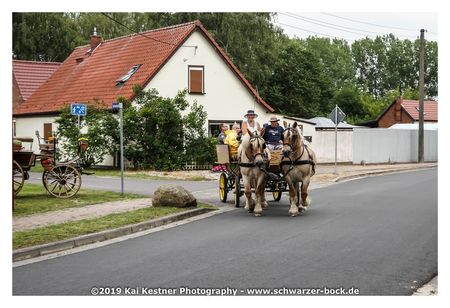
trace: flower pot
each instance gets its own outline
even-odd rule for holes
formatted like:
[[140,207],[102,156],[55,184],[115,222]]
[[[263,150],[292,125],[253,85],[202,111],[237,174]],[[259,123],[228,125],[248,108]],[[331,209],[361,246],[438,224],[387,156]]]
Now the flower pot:
[[89,145],[87,140],[80,140],[79,143],[80,148],[82,151],[86,151]]

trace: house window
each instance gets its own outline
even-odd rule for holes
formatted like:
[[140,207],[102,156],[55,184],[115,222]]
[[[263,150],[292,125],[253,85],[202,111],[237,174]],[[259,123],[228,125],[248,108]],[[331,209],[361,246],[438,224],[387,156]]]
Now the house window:
[[189,93],[194,94],[203,94],[205,93],[204,82],[204,66],[189,66],[188,69],[189,72],[188,77],[188,85]]
[[52,137],[52,123],[44,123],[44,134],[43,136],[44,140],[48,140],[51,135]]
[[235,121],[236,122],[241,126],[242,122],[241,120],[225,120],[223,121],[209,121],[208,124],[208,132],[209,136],[218,137],[218,136],[220,133],[220,125],[223,123],[227,124],[230,130]]
[[141,64],[137,65],[134,65],[126,74],[122,76],[118,79],[116,81],[117,85],[122,85],[131,78],[134,73],[141,67]]

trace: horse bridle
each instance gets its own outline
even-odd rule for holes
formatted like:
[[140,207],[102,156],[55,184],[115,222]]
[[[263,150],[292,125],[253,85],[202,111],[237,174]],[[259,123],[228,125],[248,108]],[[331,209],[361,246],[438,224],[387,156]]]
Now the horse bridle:
[[[290,131],[292,134],[292,139],[296,138],[300,138],[300,137],[298,133],[299,132],[295,132],[295,129],[291,127],[289,127],[284,130],[286,131]],[[291,150],[293,154],[297,153],[295,152],[292,144],[284,141],[283,139],[283,144],[284,146],[288,146]],[[293,161],[295,161],[299,160],[303,155],[304,153],[304,149],[305,147],[303,145],[301,154]],[[291,161],[293,160],[288,157],[290,160]]]
[[[264,152],[260,153],[257,153],[253,155],[252,162],[250,163],[241,163],[239,160],[239,166],[244,167],[255,167],[256,165],[254,161],[255,161],[256,157],[261,156],[263,156],[262,157],[264,161]],[[263,150],[267,148],[266,147],[265,141],[262,137],[257,135],[250,138],[249,142],[251,151],[253,147],[252,142],[253,141],[256,139],[261,139],[263,142]],[[258,166],[258,168],[262,171],[267,174],[267,172],[262,166]],[[250,159],[248,156],[246,157],[249,159]],[[246,152],[245,155],[247,155]]]
[[[306,145],[302,142],[301,152],[299,156],[293,160],[288,156],[289,161],[283,160],[281,161],[280,165],[290,165],[290,166],[289,170],[283,175],[285,176],[293,169],[294,165],[301,165],[308,164],[312,165],[314,170],[315,163],[312,158],[311,155],[308,150]],[[291,131],[293,136],[292,135],[292,139],[297,138],[301,138],[297,131],[294,134],[295,128],[289,127],[284,130],[287,131]],[[289,146],[289,147],[295,156],[295,152],[293,147],[291,143],[288,143],[283,140],[283,145],[285,146]],[[306,160],[300,160],[304,153],[305,148],[308,154],[308,159]]]

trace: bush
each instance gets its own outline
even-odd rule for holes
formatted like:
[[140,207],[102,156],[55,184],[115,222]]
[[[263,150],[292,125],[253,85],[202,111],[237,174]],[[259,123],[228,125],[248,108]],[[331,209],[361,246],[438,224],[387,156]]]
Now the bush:
[[184,163],[194,161],[201,164],[212,163],[215,159],[215,146],[207,135],[205,128],[207,115],[202,106],[194,102],[188,113],[189,104],[185,99],[186,91],[181,91],[173,98],[165,98],[158,96],[157,90],[144,91],[139,87],[135,87],[135,103],[134,107],[130,102],[123,101],[128,107],[124,109],[124,121],[125,157],[132,163],[135,168],[149,168],[159,170],[172,170],[181,169]]
[[83,154],[84,163],[86,167],[102,162],[106,154],[111,154],[113,149],[116,147],[115,142],[111,135],[110,127],[117,123],[112,114],[106,110],[97,102],[88,105],[88,111],[86,116],[80,118],[80,129],[77,127],[78,117],[70,114],[70,106],[67,106],[62,109],[59,117],[56,121],[58,128],[56,133],[58,140],[59,157],[67,159],[76,157],[78,154],[78,139],[82,137],[87,138],[89,142],[89,146]]

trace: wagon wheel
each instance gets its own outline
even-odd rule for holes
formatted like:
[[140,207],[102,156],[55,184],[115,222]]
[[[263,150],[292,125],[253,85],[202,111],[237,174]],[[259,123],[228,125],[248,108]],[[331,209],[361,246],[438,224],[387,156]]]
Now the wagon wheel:
[[59,198],[69,198],[75,195],[79,190],[81,186],[81,173],[77,169],[72,166],[68,165],[62,165],[60,166],[56,166],[49,171],[45,171],[43,175],[43,183],[46,190],[53,196]]
[[272,193],[274,201],[280,201],[282,195],[282,191],[281,191],[279,182],[276,182],[275,184],[274,191]]
[[222,202],[226,202],[227,198],[228,188],[228,179],[226,173],[222,172],[219,179],[219,193],[220,201]]
[[14,160],[12,161],[13,169],[13,188],[14,196],[15,196],[19,193],[22,188],[24,184],[25,176],[24,172],[21,166]]
[[241,189],[240,177],[241,176],[237,175],[235,177],[235,207],[240,207],[240,203]]

